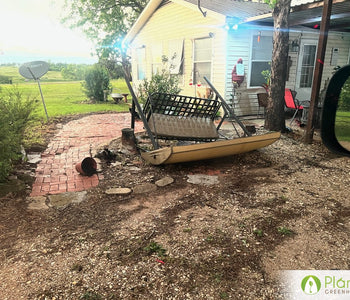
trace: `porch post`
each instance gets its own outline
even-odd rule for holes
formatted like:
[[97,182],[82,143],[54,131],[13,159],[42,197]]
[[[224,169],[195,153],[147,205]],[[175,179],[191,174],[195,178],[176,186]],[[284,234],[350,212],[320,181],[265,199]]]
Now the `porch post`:
[[328,34],[330,22],[330,17],[332,9],[332,4],[333,0],[324,0],[321,24],[320,29],[319,39],[317,52],[315,70],[313,80],[311,95],[307,124],[305,136],[305,143],[312,143],[313,139],[314,129],[314,124],[315,111],[317,110],[319,93],[321,84],[323,68],[325,54],[327,43]]

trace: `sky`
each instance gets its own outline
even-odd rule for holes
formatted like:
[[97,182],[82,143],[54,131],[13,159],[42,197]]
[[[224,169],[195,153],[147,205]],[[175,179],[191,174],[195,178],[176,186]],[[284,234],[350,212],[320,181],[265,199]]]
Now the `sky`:
[[64,0],[0,0],[0,64],[13,62],[22,63],[34,60],[49,60],[52,62],[85,63],[93,63],[97,61],[96,57],[92,58],[91,54],[94,50],[94,46],[78,29],[72,30],[60,23],[60,18]]

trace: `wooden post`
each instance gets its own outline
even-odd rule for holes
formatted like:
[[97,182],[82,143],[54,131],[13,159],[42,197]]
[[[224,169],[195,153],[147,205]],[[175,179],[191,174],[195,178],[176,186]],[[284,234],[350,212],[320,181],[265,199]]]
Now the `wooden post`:
[[315,113],[317,109],[318,105],[318,100],[321,83],[325,54],[327,43],[328,34],[330,21],[330,17],[332,8],[332,0],[324,0],[323,10],[322,15],[322,19],[320,29],[319,39],[317,52],[315,68],[313,79],[312,89],[307,123],[305,138],[305,143],[312,143],[313,139],[314,129],[314,121]]
[[131,128],[125,128],[121,130],[122,132],[121,143],[123,148],[133,153],[137,153],[136,140],[134,133],[134,130]]

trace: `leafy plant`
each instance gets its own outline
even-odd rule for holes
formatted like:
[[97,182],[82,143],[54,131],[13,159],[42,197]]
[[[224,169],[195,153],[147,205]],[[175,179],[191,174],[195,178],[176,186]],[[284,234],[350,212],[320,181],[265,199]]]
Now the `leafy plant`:
[[10,76],[0,75],[0,84],[12,84],[12,78]]
[[350,76],[345,82],[342,88],[339,99],[339,110],[348,111],[350,111]]
[[150,244],[143,249],[150,255],[154,253],[161,257],[164,257],[166,254],[166,249],[164,249],[161,245],[156,242],[153,241],[149,243]]
[[170,73],[173,66],[168,64],[169,60],[166,56],[162,56],[162,67],[161,71],[153,75],[150,80],[144,79],[140,85],[138,90],[140,97],[141,101],[145,101],[147,99],[148,95],[156,92],[163,93],[178,94],[181,90],[179,87],[179,80],[178,76]]
[[4,181],[12,169],[13,165],[21,156],[21,147],[23,140],[26,127],[32,118],[32,113],[34,110],[35,101],[29,98],[24,99],[21,92],[15,87],[12,89],[8,90],[6,94],[0,94],[0,129],[1,127],[0,136],[0,181]]
[[293,231],[283,226],[281,226],[277,228],[277,230],[280,234],[285,235],[292,235],[293,233]]
[[88,291],[84,293],[80,298],[80,299],[91,300],[97,300],[102,299],[101,295],[100,295],[97,293],[90,291]]
[[109,76],[108,72],[106,68],[98,64],[96,64],[86,71],[85,80],[83,83],[83,88],[84,92],[88,98],[98,101],[103,101],[104,99],[104,90],[109,90],[111,89]]
[[263,230],[259,229],[256,229],[252,232],[258,237],[262,237],[264,235]]
[[262,84],[262,88],[263,86],[264,88],[268,94],[269,92],[269,90],[271,78],[271,69],[266,69],[268,70],[263,70],[261,73],[265,80],[265,83]]
[[85,76],[85,73],[88,68],[88,66],[87,65],[77,64],[66,64],[61,70],[61,72],[63,79],[72,80],[84,80]]

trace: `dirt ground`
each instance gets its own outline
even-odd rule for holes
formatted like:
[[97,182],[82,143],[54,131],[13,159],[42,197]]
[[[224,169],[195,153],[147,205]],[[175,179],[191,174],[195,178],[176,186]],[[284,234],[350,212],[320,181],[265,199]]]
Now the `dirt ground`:
[[[43,210],[28,210],[27,192],[18,195],[12,194],[0,198],[0,299],[232,299],[284,299],[279,287],[280,271],[291,269],[350,269],[349,247],[350,211],[349,182],[350,160],[330,153],[318,141],[311,145],[304,145],[297,135],[287,134],[271,146],[250,153],[219,159],[175,165],[153,166],[145,164],[138,156],[119,155],[115,164],[103,164],[104,179],[97,188],[90,189],[84,202]],[[132,189],[143,184],[151,183],[168,176],[175,180],[172,184],[149,191],[122,196],[105,194],[110,187],[127,187]],[[190,175],[202,175],[217,180],[211,185],[190,183]]]

